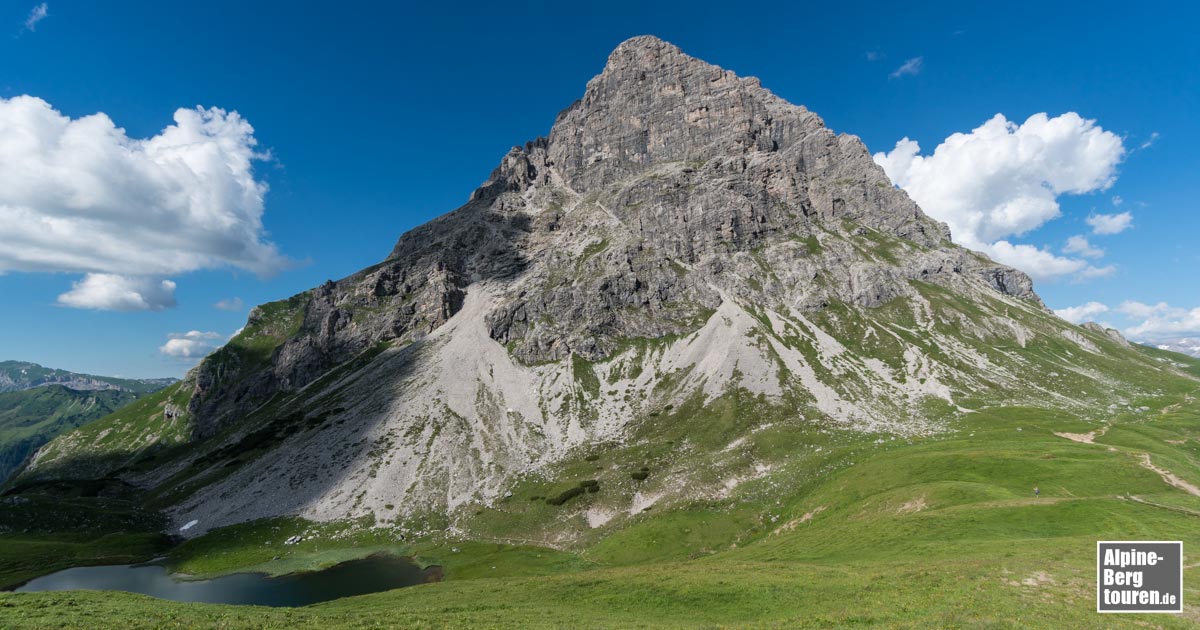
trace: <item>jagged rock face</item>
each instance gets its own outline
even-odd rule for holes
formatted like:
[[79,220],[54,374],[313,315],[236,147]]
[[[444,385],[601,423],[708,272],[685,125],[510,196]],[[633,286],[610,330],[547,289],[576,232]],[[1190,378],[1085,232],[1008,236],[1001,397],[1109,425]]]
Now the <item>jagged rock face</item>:
[[[652,37],[637,37],[622,44],[613,52],[603,73],[589,83],[584,97],[561,114],[549,136],[548,159],[574,190],[584,193],[624,181],[658,165],[670,163],[704,163],[718,157],[725,162],[717,172],[703,172],[690,179],[725,178],[730,196],[751,201],[768,200],[826,220],[846,218],[932,247],[949,238],[947,227],[924,216],[906,195],[894,190],[857,137],[833,134],[820,118],[803,107],[789,104],[762,87],[756,78],[738,78],[734,73],[685,55],[677,47]],[[734,216],[731,229],[735,247],[742,228],[753,234],[776,227],[767,224],[768,209],[759,207],[751,216]],[[868,186],[846,189],[830,185],[839,181]],[[725,205],[726,199],[712,199],[714,207]],[[744,221],[758,219],[758,228]]]
[[802,107],[790,106],[759,86],[757,79],[742,79],[730,72],[685,55],[677,47],[652,37],[637,37],[622,44],[611,54],[604,72],[588,83],[585,96],[560,115],[550,135],[549,158],[578,191],[584,192],[628,178],[656,164],[788,150],[824,126],[819,118]]

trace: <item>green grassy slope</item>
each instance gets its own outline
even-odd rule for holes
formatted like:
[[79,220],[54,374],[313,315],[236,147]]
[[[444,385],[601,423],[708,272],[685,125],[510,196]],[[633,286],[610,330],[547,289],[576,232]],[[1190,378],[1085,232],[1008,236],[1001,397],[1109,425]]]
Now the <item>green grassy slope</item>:
[[[186,411],[190,389],[181,381],[152,394],[142,397],[110,414],[88,423],[53,440],[39,454],[39,464],[52,466],[61,459],[69,459],[69,466],[63,467],[67,472],[59,477],[71,479],[103,478],[111,475],[114,471],[135,469],[152,463],[157,456],[174,450],[187,442],[191,435],[190,418]],[[31,476],[26,469],[19,481]]]
[[[281,344],[299,330],[308,296],[306,292],[288,299],[262,305],[254,309],[246,326],[225,345],[206,358],[201,370],[119,411],[59,437],[48,445],[38,463],[39,469],[22,471],[25,477],[71,479],[117,476],[145,471],[188,451],[198,430],[188,410],[199,379],[203,384],[203,395],[219,400],[226,389],[253,378],[256,372],[269,367],[272,354]],[[256,400],[252,408],[269,400]],[[254,420],[263,420],[261,413]],[[255,399],[256,392],[247,396]],[[209,415],[217,413],[208,408]],[[239,420],[241,414],[232,414]]]
[[120,390],[78,391],[55,385],[49,385],[21,391],[0,393],[0,483],[6,478],[33,452],[56,436],[111,413],[133,401],[139,396],[134,393]]
[[[1094,611],[1094,556],[1096,539],[1183,539],[1185,551],[1200,545],[1200,498],[1173,486],[1141,463],[1143,457],[1194,485],[1200,485],[1200,391],[1168,394],[1149,402],[1150,410],[1104,420],[1031,408],[994,408],[963,416],[944,434],[921,439],[877,441],[874,436],[822,433],[821,450],[781,448],[792,436],[758,430],[752,453],[784,452],[772,473],[738,486],[728,501],[702,500],[654,507],[621,529],[552,550],[492,540],[467,541],[448,535],[402,540],[383,529],[362,529],[350,523],[320,527],[294,520],[252,524],[215,532],[174,550],[171,563],[182,572],[215,573],[246,568],[286,571],[313,567],[378,550],[415,554],[423,563],[446,566],[446,581],[292,610],[178,604],[125,594],[65,593],[0,595],[0,623],[16,628],[62,627],[116,620],[132,627],[476,627],[489,628],[900,627],[1028,628],[1139,627],[1185,628],[1200,622],[1200,569],[1185,557],[1184,615],[1099,617]],[[603,504],[607,487],[559,506],[529,507],[542,518],[565,518],[592,503]],[[278,560],[266,544],[297,531],[311,537]],[[510,517],[497,512],[481,514],[476,537],[490,530],[499,539]],[[604,465],[623,455],[612,449],[572,466]],[[1080,442],[1055,434],[1089,435],[1095,443]],[[718,415],[703,417],[719,433]],[[636,457],[653,462],[656,454],[646,450]],[[540,503],[516,497],[526,507]]]

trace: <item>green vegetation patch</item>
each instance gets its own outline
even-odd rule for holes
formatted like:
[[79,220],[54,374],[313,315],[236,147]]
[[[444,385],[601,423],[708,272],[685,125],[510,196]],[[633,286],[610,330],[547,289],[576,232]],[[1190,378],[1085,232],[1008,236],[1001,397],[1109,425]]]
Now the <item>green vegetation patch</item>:
[[600,382],[591,363],[581,356],[577,354],[572,354],[572,372],[575,380],[587,394],[594,398],[600,395]]

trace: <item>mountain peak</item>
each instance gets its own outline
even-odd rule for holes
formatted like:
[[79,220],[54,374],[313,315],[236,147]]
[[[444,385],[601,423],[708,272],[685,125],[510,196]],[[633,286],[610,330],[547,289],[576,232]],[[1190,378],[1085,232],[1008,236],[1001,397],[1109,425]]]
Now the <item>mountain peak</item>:
[[639,36],[623,42],[612,52],[603,71],[589,82],[583,97],[560,115],[549,137],[549,158],[578,190],[590,190],[621,179],[653,165],[668,162],[695,162],[717,157],[783,150],[825,126],[820,118],[803,107],[789,104],[762,87],[756,78],[741,78],[732,72],[687,55],[676,46],[653,36]]
[[623,49],[636,49],[640,48],[657,49],[668,47],[678,51],[678,47],[652,34],[646,34],[631,37],[621,42],[614,50],[614,52]]
[[737,79],[750,86],[759,87],[760,83],[756,77],[739,78],[732,72],[686,53],[676,45],[652,35],[641,35],[623,41],[611,52],[601,76],[615,74],[622,75],[629,72],[638,73],[637,80],[642,81],[647,80],[641,73],[670,75],[687,72],[711,73],[713,79]]
[[698,59],[687,55],[678,47],[653,35],[641,35],[626,40],[619,44],[610,54],[605,68],[605,72],[633,67],[648,70],[672,63],[684,62],[688,61],[705,65],[711,65]]

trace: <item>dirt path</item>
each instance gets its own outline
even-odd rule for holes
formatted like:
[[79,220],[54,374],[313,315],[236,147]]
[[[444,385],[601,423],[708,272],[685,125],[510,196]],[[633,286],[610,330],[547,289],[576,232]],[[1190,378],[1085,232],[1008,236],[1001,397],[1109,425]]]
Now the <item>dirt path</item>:
[[1145,500],[1135,495],[1128,495],[1128,499],[1138,503],[1179,513],[1200,517],[1200,512],[1183,507],[1166,505]]
[[937,509],[942,510],[969,509],[982,508],[1003,508],[1034,505],[1051,505],[1066,502],[1095,499],[1112,498],[1108,496],[1064,497],[1055,497],[1044,496],[1040,497],[1034,497],[1010,499],[1003,499],[962,504]]
[[[1139,462],[1143,467],[1156,473],[1162,478],[1164,482],[1191,495],[1200,497],[1200,488],[1174,474],[1170,471],[1153,464],[1149,453],[1143,452],[1137,455]],[[1054,435],[1080,443],[1095,444],[1095,439],[1100,437],[1106,433],[1110,426],[1107,425],[1100,429],[1081,434],[1060,432],[1055,432]]]
[[1182,406],[1195,400],[1195,393],[1200,392],[1200,388],[1199,388],[1187,394],[1186,393],[1183,401],[1164,407],[1160,412],[1160,414],[1166,414],[1177,410],[1182,407]]
[[1141,453],[1139,457],[1142,466],[1160,475],[1163,480],[1170,485],[1186,492],[1194,496],[1200,497],[1200,488],[1184,480],[1167,470],[1154,465],[1151,460],[1149,453]]
[[[1174,474],[1170,471],[1153,464],[1149,453],[1143,452],[1137,455],[1139,462],[1143,467],[1156,473],[1162,478],[1164,482],[1191,495],[1200,497],[1200,488]],[[1106,425],[1100,429],[1083,434],[1060,432],[1054,432],[1054,435],[1073,441],[1086,444],[1095,444],[1095,440],[1106,433],[1110,426]]]

